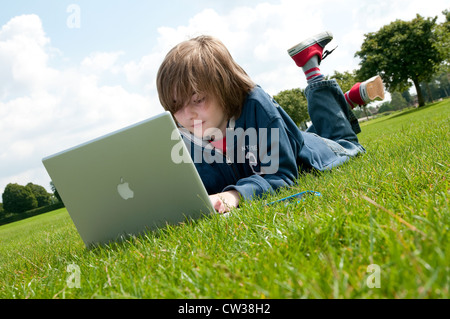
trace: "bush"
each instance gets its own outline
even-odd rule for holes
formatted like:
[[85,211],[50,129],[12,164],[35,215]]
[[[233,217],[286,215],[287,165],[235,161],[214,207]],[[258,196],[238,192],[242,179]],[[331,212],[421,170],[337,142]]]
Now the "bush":
[[38,207],[38,202],[31,188],[17,184],[13,184],[9,183],[6,187],[2,196],[4,209],[6,212],[18,214]]
[[274,96],[274,100],[280,105],[297,125],[300,126],[310,120],[308,112],[307,101],[303,90],[298,88],[296,89],[286,90],[281,92]]
[[38,203],[38,207],[43,207],[52,204],[52,195],[46,191],[46,189],[42,186],[30,183],[29,183],[25,186],[30,188],[34,195]]
[[7,215],[6,211],[3,215],[0,212],[0,226],[11,223],[39,215],[59,209],[64,207],[63,203],[61,202],[56,202],[56,203],[43,207],[38,208],[19,214],[12,214]]
[[46,191],[44,187],[35,184],[29,183],[25,186],[10,183],[6,187],[2,196],[3,200],[3,208],[5,212],[10,213],[14,213],[16,214],[31,210],[36,208],[48,206],[48,205],[52,204],[52,195]]

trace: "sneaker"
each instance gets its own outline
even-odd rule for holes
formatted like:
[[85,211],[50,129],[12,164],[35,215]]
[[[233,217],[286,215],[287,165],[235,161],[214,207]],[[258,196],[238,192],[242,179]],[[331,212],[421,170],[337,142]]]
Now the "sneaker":
[[360,87],[361,94],[364,100],[369,102],[374,100],[377,99],[384,100],[385,96],[384,86],[382,80],[380,76],[376,76],[362,83]]
[[318,55],[319,59],[319,64],[327,56],[334,51],[334,48],[331,52],[327,51],[323,55],[323,50],[326,45],[334,38],[331,32],[326,31],[318,34],[312,37],[305,40],[288,50],[288,53],[293,59],[299,67],[303,67],[314,55]]
[[345,93],[345,98],[351,109],[355,108],[357,106],[362,106],[367,104],[376,99],[384,100],[385,97],[384,92],[384,88],[382,80],[380,76],[376,76],[364,82],[360,83],[356,83],[349,92]]

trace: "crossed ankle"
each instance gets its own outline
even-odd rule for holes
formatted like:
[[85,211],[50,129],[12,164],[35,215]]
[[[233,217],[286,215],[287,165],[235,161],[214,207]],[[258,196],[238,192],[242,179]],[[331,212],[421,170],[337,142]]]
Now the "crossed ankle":
[[348,91],[345,95],[346,100],[351,109],[357,106],[363,106],[377,99],[384,100],[384,87],[380,76],[376,76],[364,82],[355,84],[350,91]]

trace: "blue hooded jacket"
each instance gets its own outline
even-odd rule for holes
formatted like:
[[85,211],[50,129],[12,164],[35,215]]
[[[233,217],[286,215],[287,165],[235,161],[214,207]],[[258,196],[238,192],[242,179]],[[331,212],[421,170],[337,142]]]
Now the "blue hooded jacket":
[[299,171],[314,169],[321,171],[330,169],[347,161],[352,157],[366,150],[355,141],[341,140],[335,141],[321,137],[316,134],[301,131],[288,115],[264,90],[257,86],[246,97],[240,117],[229,121],[226,134],[226,154],[213,147],[209,141],[201,140],[182,128],[180,130],[198,172],[209,194],[214,194],[231,190],[237,190],[243,198],[247,200],[267,192],[271,193],[281,187],[292,186],[299,175]]

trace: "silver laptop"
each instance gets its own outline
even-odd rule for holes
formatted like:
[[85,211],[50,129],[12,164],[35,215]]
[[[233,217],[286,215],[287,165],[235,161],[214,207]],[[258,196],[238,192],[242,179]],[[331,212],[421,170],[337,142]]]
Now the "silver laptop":
[[103,244],[143,233],[169,224],[173,225],[214,212],[208,195],[177,129],[174,120],[168,111],[149,119],[105,136],[43,159],[43,163],[66,207],[82,239],[88,248],[93,245]]

